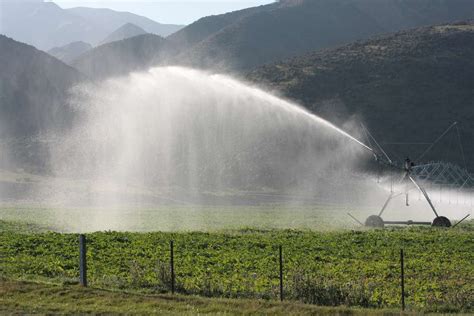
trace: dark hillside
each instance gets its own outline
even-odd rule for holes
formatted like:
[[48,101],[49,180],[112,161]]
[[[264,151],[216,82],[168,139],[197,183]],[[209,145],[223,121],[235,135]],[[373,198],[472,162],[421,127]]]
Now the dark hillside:
[[225,27],[194,46],[184,54],[185,60],[189,60],[195,65],[220,69],[241,70],[250,68],[290,56],[314,50],[338,45],[362,38],[366,38],[375,33],[379,33],[383,31],[377,23],[358,10],[352,5],[341,4],[340,1],[317,1],[317,2],[288,7],[269,8],[244,17]]
[[277,7],[277,4],[271,4],[262,6],[249,8],[224,14],[204,17],[186,27],[167,37],[168,40],[183,49],[188,48],[199,42],[204,40],[215,33],[245,17],[260,12],[270,10]]
[[[366,123],[375,136],[384,143],[408,143],[431,142],[455,121],[459,121],[462,140],[470,169],[474,169],[474,61],[474,23],[465,23],[416,29],[345,46],[335,49],[316,52],[304,56],[262,67],[250,73],[248,77],[255,82],[263,83],[281,92],[288,97],[299,101],[312,111],[338,123],[355,115]],[[454,130],[425,159],[437,159],[453,161],[463,165],[462,157]],[[386,147],[398,161],[408,155],[416,158],[428,145],[408,146],[404,145],[386,144]]]
[[168,38],[183,50],[178,61],[200,67],[237,71],[247,70],[257,66],[320,49],[335,47],[358,40],[367,39],[375,35],[391,33],[416,27],[445,23],[474,18],[474,1],[467,0],[294,0],[283,0],[272,4],[202,19],[188,26]]
[[30,136],[57,127],[68,125],[69,111],[65,105],[69,88],[84,78],[78,71],[55,58],[30,46],[0,35],[0,135],[17,136]]

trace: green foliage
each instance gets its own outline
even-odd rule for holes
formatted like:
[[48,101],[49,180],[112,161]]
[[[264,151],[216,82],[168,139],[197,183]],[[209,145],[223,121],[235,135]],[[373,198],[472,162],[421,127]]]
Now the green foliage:
[[[443,230],[416,228],[372,231],[318,232],[286,230],[282,231],[273,230],[269,231],[250,230],[219,233],[133,233],[101,232],[88,235],[88,263],[90,284],[95,287],[101,287],[143,291],[147,293],[157,293],[169,291],[170,278],[169,269],[169,240],[175,240],[175,255],[176,289],[183,294],[194,294],[232,298],[237,297],[274,299],[278,297],[278,245],[283,245],[285,298],[316,304],[332,306],[341,305],[367,307],[384,307],[395,308],[399,306],[399,248],[404,247],[406,254],[406,273],[407,303],[410,309],[429,311],[473,311],[474,283],[474,237],[472,229],[462,228]],[[1,268],[2,275],[17,278],[46,278],[59,281],[70,280],[78,277],[78,235],[51,233],[28,235],[4,231],[0,235],[0,251],[3,256]]]

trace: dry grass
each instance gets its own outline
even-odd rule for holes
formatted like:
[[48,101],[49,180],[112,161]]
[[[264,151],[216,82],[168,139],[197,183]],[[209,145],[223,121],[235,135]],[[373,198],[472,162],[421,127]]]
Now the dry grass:
[[264,315],[393,315],[399,315],[399,311],[350,309],[343,307],[332,308],[307,305],[298,303],[240,299],[241,300],[200,298],[195,296],[150,295],[102,290],[98,289],[83,288],[76,285],[58,285],[6,280],[0,280],[0,314],[68,314],[72,313],[111,314],[117,313],[136,314],[194,315],[198,314],[241,315],[251,314]]

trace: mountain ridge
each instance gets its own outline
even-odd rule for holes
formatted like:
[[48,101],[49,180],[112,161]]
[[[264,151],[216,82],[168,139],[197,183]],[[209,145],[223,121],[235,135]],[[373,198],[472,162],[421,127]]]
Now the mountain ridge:
[[[118,11],[106,8],[98,8],[76,7],[74,8],[65,9],[69,12],[84,18],[93,23],[101,25],[107,25],[110,31],[111,32],[117,29],[127,23],[132,23],[145,30],[146,32],[155,34],[160,36],[165,37],[181,29],[183,25],[160,23],[144,16],[124,11]],[[107,22],[103,22],[105,18]]]
[[106,44],[111,42],[123,40],[132,37],[145,34],[147,33],[145,30],[136,25],[132,23],[126,23],[110,34],[103,40],[100,43],[100,45]]

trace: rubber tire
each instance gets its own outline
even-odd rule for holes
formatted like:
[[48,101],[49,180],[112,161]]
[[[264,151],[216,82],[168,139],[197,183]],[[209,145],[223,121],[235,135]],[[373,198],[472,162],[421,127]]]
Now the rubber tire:
[[384,222],[382,218],[380,216],[376,215],[372,215],[368,217],[365,222],[365,226],[375,228],[384,228]]
[[448,228],[452,226],[452,225],[449,219],[443,216],[439,216],[433,220],[432,227],[441,227]]

